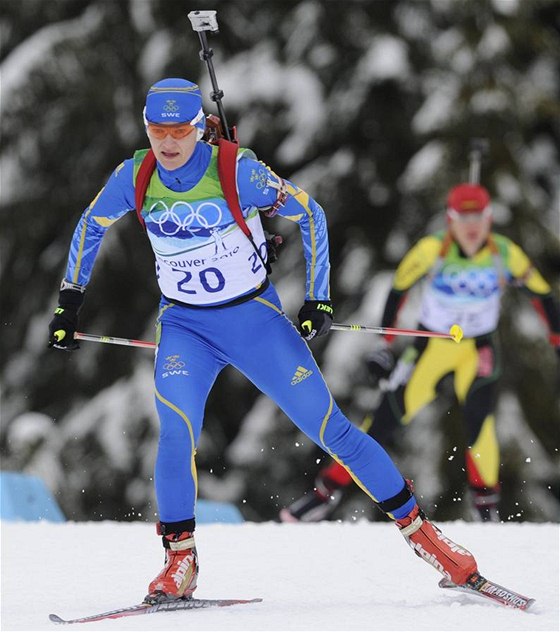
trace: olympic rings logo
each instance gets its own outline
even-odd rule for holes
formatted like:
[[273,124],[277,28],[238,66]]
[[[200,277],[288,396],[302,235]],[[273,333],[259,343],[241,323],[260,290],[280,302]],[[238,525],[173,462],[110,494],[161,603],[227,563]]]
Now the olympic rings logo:
[[169,370],[175,370],[183,368],[185,365],[185,363],[179,359],[180,355],[173,355],[166,358],[167,362],[164,365],[164,369]]
[[176,105],[176,100],[168,100],[167,99],[166,104],[163,108],[164,111],[169,112],[174,112],[178,111],[179,107],[180,106]]
[[466,270],[458,266],[451,265],[445,267],[441,274],[441,285],[448,287],[454,295],[485,297],[492,295],[499,287],[497,275],[495,271],[490,269],[484,270],[476,269]]
[[189,230],[193,232],[205,229],[209,230],[220,225],[223,216],[221,208],[215,203],[209,202],[205,202],[194,207],[187,202],[181,201],[174,202],[170,208],[163,200],[159,200],[150,208],[149,212],[151,221],[158,226],[162,234],[168,236],[173,236],[182,231]]
[[268,178],[267,173],[264,169],[259,169],[258,172],[252,169],[250,180],[252,182],[257,182],[256,185],[257,189],[263,189],[267,186],[268,182]]

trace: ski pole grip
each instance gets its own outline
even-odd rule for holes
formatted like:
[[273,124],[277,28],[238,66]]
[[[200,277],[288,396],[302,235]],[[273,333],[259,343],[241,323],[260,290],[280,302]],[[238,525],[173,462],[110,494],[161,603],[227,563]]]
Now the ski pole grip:
[[461,327],[457,324],[453,324],[449,331],[449,334],[453,340],[457,343],[459,343],[463,338],[463,331]]

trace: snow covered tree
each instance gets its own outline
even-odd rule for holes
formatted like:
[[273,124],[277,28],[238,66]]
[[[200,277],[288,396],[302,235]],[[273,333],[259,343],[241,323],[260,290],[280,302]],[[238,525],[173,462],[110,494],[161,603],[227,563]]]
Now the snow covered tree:
[[[378,324],[391,272],[404,252],[424,233],[442,225],[445,193],[451,186],[467,178],[469,140],[474,137],[487,137],[490,149],[481,178],[493,196],[496,229],[517,241],[556,288],[560,277],[559,208],[560,37],[557,26],[555,0],[313,0],[261,2],[215,0],[208,8],[217,9],[221,32],[210,41],[229,119],[237,123],[241,143],[314,196],[326,210],[331,232],[332,292],[338,322],[359,316],[365,324]],[[76,518],[156,519],[150,480],[157,442],[157,421],[151,395],[151,352],[84,343],[77,354],[54,353],[46,349],[47,331],[75,222],[113,169],[136,148],[146,146],[141,113],[147,87],[162,76],[184,76],[199,82],[206,96],[211,90],[187,16],[200,2],[73,0],[10,0],[3,5],[2,38],[1,256],[3,421],[0,443],[4,467],[41,473],[55,491],[68,517]],[[209,402],[198,458],[201,496],[234,501],[251,520],[273,519],[279,508],[311,485],[320,452],[236,371],[225,370]],[[524,297],[508,293],[500,331],[505,367],[498,413],[498,431],[503,443],[504,510],[513,519],[556,520],[559,508],[557,359],[546,343],[543,329]],[[95,333],[152,339],[158,297],[151,252],[140,227],[131,215],[110,230],[87,292],[81,328]],[[463,516],[461,459],[448,460],[464,440],[443,407],[415,423],[395,455],[404,470],[425,485],[427,509],[441,519]],[[364,381],[361,359],[375,340],[341,332],[312,346],[340,403],[357,422],[377,397]],[[288,315],[294,317],[304,295],[302,249],[290,225],[272,222],[287,241],[273,275]],[[340,516],[374,515],[357,492],[340,509]]]

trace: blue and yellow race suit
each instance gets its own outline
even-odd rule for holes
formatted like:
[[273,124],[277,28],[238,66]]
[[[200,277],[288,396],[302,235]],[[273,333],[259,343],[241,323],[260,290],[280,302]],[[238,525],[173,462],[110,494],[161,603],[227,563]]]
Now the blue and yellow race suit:
[[424,282],[419,318],[420,328],[433,331],[448,331],[454,323],[461,325],[465,337],[459,345],[450,340],[434,338],[418,338],[405,351],[388,381],[388,387],[372,418],[371,434],[384,443],[397,426],[408,424],[420,410],[436,398],[439,384],[445,376],[452,375],[455,394],[462,409],[466,442],[466,469],[468,485],[474,490],[498,490],[500,457],[495,425],[496,384],[500,374],[500,363],[494,339],[500,315],[502,293],[508,285],[519,287],[529,294],[537,310],[549,326],[551,343],[559,346],[560,313],[550,287],[520,247],[504,236],[491,232],[485,245],[472,257],[465,256],[456,242],[443,231],[423,238],[407,253],[396,270],[382,320],[384,327],[393,325],[409,290],[420,281]]
[[[197,481],[195,458],[208,393],[221,370],[230,363],[277,403],[290,419],[316,443],[346,467],[361,488],[388,513],[397,518],[408,515],[415,503],[396,467],[380,445],[349,422],[337,406],[305,341],[284,313],[277,292],[268,281],[263,263],[236,223],[224,199],[217,175],[216,148],[199,141],[192,156],[182,168],[168,172],[159,163],[149,183],[142,213],[156,262],[156,272],[162,295],[157,327],[157,348],[155,364],[155,398],[160,421],[160,436],[155,471],[155,486],[161,522],[173,523],[194,519]],[[135,177],[145,150],[118,166],[104,187],[84,212],[74,232],[65,279],[85,287],[89,281],[96,256],[107,228],[134,208]],[[306,300],[329,300],[329,263],[327,225],[323,209],[308,194],[286,180],[288,198],[276,214],[299,224],[306,263]],[[241,154],[237,166],[237,185],[242,213],[265,260],[266,248],[259,210],[271,208],[276,202],[281,179],[261,162]]]

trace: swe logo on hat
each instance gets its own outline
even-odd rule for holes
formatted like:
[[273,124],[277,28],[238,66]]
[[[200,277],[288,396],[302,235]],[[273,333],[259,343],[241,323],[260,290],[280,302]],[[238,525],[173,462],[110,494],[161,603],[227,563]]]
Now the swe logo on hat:
[[184,79],[176,78],[168,78],[158,82],[151,87],[148,93],[144,112],[145,120],[154,123],[183,123],[187,122],[193,124],[203,132],[204,126],[204,113],[202,109],[202,98],[199,87],[195,84]]
[[168,99],[163,107],[161,115],[162,118],[179,118],[179,107],[176,100]]

